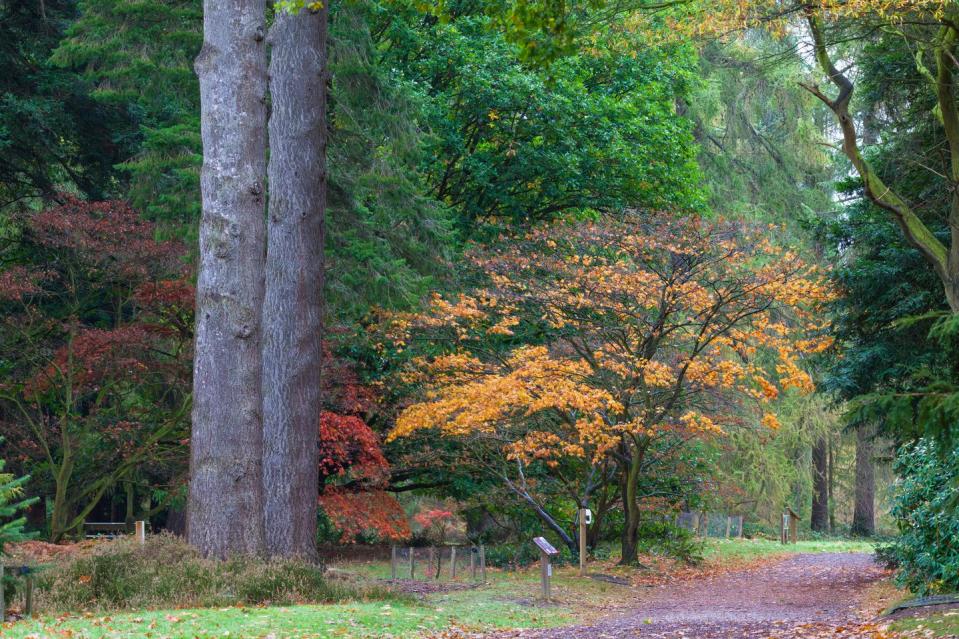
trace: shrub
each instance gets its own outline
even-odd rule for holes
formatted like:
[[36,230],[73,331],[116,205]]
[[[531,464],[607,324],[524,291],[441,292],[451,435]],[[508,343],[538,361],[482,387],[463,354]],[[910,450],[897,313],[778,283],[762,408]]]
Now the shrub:
[[[36,535],[24,532],[25,518],[21,516],[22,511],[37,500],[37,498],[27,499],[22,498],[24,484],[28,481],[29,477],[16,478],[10,474],[2,472],[5,464],[4,460],[0,459],[0,561],[2,561],[6,544],[24,541]],[[5,601],[9,601],[14,593],[15,585],[13,576],[5,574],[3,581],[0,581],[0,588],[3,592]]]
[[49,566],[38,573],[36,599],[38,608],[48,612],[88,610],[200,607],[266,604],[283,605],[336,600],[359,594],[326,579],[320,566],[297,560],[266,560],[250,557],[239,557],[224,561],[204,559],[194,549],[178,538],[168,534],[149,537],[144,547],[131,538],[123,538],[98,546],[92,553],[72,558],[61,564]]
[[952,447],[947,451],[931,440],[926,439],[900,449],[894,467],[899,477],[892,513],[897,519],[900,535],[885,552],[889,555],[888,559],[898,564],[899,570],[897,577],[899,583],[922,595],[937,592],[954,592],[959,590],[959,517],[956,507],[956,479],[959,475],[959,451]]
[[691,531],[675,526],[669,519],[653,518],[642,521],[638,531],[639,551],[650,554],[671,557],[693,564],[702,562],[703,544]]
[[531,565],[539,560],[539,551],[531,541],[524,543],[513,543],[492,545],[486,548],[486,561],[489,566],[508,569],[517,569]]

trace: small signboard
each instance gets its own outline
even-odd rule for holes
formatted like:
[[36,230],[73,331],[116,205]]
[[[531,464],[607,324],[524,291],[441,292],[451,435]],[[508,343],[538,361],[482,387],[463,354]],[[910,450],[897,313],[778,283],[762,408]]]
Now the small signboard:
[[544,554],[551,556],[559,554],[559,551],[552,546],[545,538],[541,537],[536,537],[533,541]]

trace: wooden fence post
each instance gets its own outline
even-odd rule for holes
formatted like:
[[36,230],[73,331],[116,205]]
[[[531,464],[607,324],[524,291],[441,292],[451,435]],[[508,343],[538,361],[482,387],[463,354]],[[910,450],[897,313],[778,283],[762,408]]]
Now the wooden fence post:
[[586,516],[587,510],[584,508],[580,508],[578,512],[579,516],[579,576],[582,577],[586,576],[586,558],[587,548],[586,543],[587,529]]
[[470,579],[475,581],[476,575],[476,558],[477,550],[475,546],[471,546],[469,550],[470,566]]
[[431,546],[429,548],[428,569],[426,575],[427,578],[429,578],[431,572],[435,574],[432,575],[434,579],[439,579],[439,562],[436,562],[436,567],[434,573],[435,548]]
[[727,515],[727,521],[726,523],[725,538],[729,540],[731,527],[732,517]]
[[25,613],[27,618],[31,618],[33,610],[33,577],[32,572],[27,572],[25,577],[26,581],[25,606]]
[[414,565],[415,567],[415,563],[414,554],[415,548],[411,547],[409,549],[409,566],[410,580],[414,579],[415,570]]
[[738,536],[739,538],[743,538],[744,534],[743,526],[744,522],[744,519],[742,515],[738,516],[739,522]]
[[541,553],[541,582],[543,598],[548,601],[550,597],[550,565],[549,556],[545,553]]
[[451,546],[450,570],[451,580],[456,578],[456,546]]
[[480,560],[481,578],[484,584],[487,578],[486,571],[485,545],[481,544],[479,548]]
[[396,580],[397,576],[397,549],[394,544],[391,548],[391,580]]
[[146,521],[135,521],[135,534],[136,538],[141,546],[145,545],[146,525]]

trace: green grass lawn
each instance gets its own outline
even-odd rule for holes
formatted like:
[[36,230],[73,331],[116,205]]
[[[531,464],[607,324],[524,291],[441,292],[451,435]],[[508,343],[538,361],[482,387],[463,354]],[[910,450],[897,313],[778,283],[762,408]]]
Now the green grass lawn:
[[38,639],[68,637],[72,639],[115,639],[164,638],[171,639],[256,638],[385,637],[413,637],[456,625],[468,628],[526,627],[559,624],[570,620],[569,616],[550,610],[503,605],[491,605],[473,601],[467,607],[458,601],[439,598],[425,603],[368,602],[264,608],[233,608],[140,612],[109,615],[50,618],[8,624],[0,633],[6,639]]
[[889,629],[899,632],[903,632],[915,637],[915,634],[926,637],[939,637],[943,638],[959,636],[959,610],[933,614],[926,617],[907,618],[894,622]]
[[[7,624],[0,633],[4,639],[101,639],[207,639],[227,637],[234,639],[345,637],[414,637],[455,626],[472,629],[540,627],[570,624],[631,606],[632,587],[578,577],[575,567],[555,568],[550,605],[539,604],[539,567],[518,571],[489,570],[487,584],[478,588],[428,594],[416,599],[399,598],[386,601],[360,601],[334,604],[260,608],[256,607],[160,611],[51,617]],[[703,550],[708,564],[745,561],[786,553],[872,551],[869,543],[842,541],[809,541],[787,546],[768,540],[708,540]],[[389,562],[359,562],[334,566],[340,573],[363,583],[373,583],[389,577]],[[616,567],[613,560],[591,564],[590,571],[629,577],[635,574],[631,568]]]
[[708,560],[749,559],[780,554],[842,552],[858,552],[873,553],[875,546],[874,542],[855,540],[836,539],[824,540],[802,540],[794,544],[783,545],[779,541],[764,539],[747,539],[719,540],[707,540],[704,549],[704,557]]

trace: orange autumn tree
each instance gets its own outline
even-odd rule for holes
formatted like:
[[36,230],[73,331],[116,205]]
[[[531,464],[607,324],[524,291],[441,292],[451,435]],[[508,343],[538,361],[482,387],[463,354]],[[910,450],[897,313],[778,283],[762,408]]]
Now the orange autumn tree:
[[496,450],[500,458],[499,477],[569,544],[573,539],[535,498],[527,479],[529,467],[544,468],[566,486],[570,496],[583,507],[603,481],[618,482],[624,511],[623,562],[635,562],[638,529],[644,502],[663,496],[647,490],[649,476],[674,459],[692,441],[714,439],[733,427],[777,428],[776,415],[763,409],[784,389],[812,390],[812,382],[801,366],[802,357],[828,347],[818,312],[831,293],[815,268],[769,242],[770,229],[630,213],[594,222],[550,225],[472,252],[469,256],[484,282],[474,290],[451,300],[436,295],[425,314],[392,317],[392,338],[403,347],[423,343],[450,347],[413,360],[405,381],[417,383],[419,398],[399,415],[389,438],[405,437],[426,429],[470,441],[467,450]]

